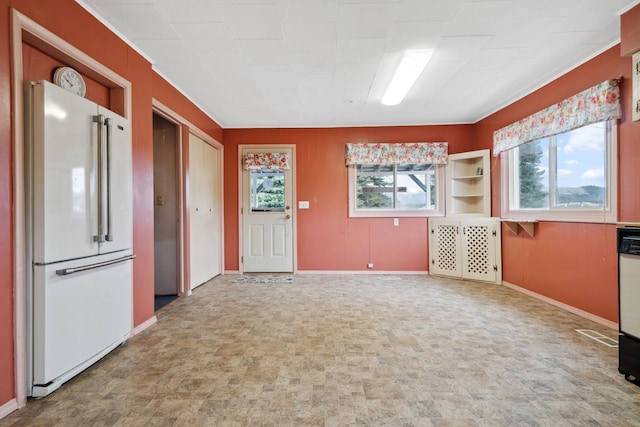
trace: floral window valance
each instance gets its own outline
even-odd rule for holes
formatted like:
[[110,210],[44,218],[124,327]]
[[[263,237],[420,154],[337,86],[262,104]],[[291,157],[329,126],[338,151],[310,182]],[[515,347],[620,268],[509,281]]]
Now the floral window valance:
[[448,144],[445,142],[437,142],[433,143],[346,143],[346,165],[369,164],[446,164],[448,157]]
[[617,80],[608,80],[521,120],[498,130],[493,133],[494,146],[493,155],[497,156],[500,152],[508,150],[525,143],[561,133],[594,123],[620,118],[621,114],[619,84]]
[[290,170],[289,156],[287,153],[269,152],[262,152],[258,153],[246,153],[243,160],[245,170],[259,171],[272,170]]

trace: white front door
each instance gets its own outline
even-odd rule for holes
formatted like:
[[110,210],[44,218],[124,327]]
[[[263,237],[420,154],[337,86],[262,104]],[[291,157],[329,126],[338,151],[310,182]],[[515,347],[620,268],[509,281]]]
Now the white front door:
[[[243,272],[293,272],[293,189],[292,170],[242,170],[242,234],[243,238],[242,265]],[[246,153],[257,152],[286,153],[293,159],[292,148],[262,148],[242,148],[242,159]]]

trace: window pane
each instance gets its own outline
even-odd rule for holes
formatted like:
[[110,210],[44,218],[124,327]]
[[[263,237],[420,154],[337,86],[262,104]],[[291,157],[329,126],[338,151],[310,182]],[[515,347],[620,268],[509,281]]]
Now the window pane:
[[251,208],[252,212],[277,211],[284,211],[284,171],[251,171]]
[[357,177],[356,189],[357,199],[357,209],[393,209],[398,210],[435,209],[436,193],[435,166],[427,164],[416,165],[412,164],[356,165]]
[[397,208],[402,209],[422,209],[435,207],[435,169],[434,165],[397,165],[397,172],[398,187],[397,200]]
[[606,154],[605,150],[606,130],[606,123],[596,123],[557,136],[557,184],[556,207],[566,208],[587,207],[605,206],[606,182],[605,178],[606,172]]
[[548,208],[549,180],[549,138],[539,140],[524,144],[518,147],[515,153],[518,164],[517,184],[516,190],[520,196],[514,198],[517,202],[515,207],[518,209],[531,209]]
[[388,209],[394,207],[394,180],[393,165],[357,165],[357,181],[356,186],[357,204],[357,208],[371,209],[382,208]]
[[615,222],[618,216],[614,206],[609,206],[609,200],[614,199],[616,188],[615,181],[617,149],[616,144],[616,121],[608,121],[589,125],[567,132],[525,144],[513,149],[509,157],[509,204],[503,215],[516,217],[520,215],[532,219],[541,219],[587,221],[600,220],[599,214],[608,222]]
[[424,217],[444,214],[444,189],[437,186],[444,186],[445,165],[417,164],[383,164],[381,165],[355,165],[349,167],[349,217]]

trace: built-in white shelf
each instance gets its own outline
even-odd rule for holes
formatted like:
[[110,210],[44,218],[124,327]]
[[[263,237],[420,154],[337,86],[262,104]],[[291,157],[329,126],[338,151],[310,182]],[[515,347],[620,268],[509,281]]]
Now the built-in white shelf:
[[477,151],[453,154],[449,155],[446,171],[447,190],[446,195],[446,216],[470,215],[475,216],[490,216],[490,173],[489,150],[479,150]]

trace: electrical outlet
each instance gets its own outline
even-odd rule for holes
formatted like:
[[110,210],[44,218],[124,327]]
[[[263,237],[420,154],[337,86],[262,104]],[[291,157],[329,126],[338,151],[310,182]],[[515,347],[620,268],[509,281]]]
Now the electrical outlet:
[[372,269],[373,269],[374,265],[373,263],[368,263],[367,266],[367,268]]
[[394,218],[393,221],[393,225],[395,226],[399,226],[399,218]]

